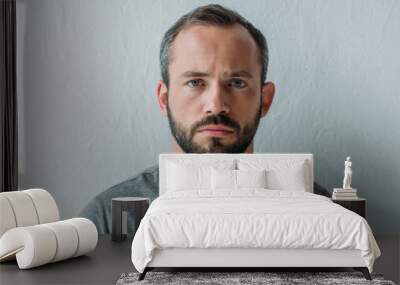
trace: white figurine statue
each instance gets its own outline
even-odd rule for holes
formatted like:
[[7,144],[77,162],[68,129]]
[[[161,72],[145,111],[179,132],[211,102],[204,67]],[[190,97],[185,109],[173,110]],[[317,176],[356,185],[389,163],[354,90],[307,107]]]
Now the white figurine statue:
[[352,189],[351,186],[352,175],[352,171],[351,167],[352,165],[351,158],[349,157],[347,157],[345,163],[344,177],[343,184],[343,189]]

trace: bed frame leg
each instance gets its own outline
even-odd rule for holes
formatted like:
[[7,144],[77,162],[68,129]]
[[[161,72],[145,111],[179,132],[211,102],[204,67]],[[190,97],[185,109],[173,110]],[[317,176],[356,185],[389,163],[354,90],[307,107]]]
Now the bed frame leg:
[[367,267],[357,267],[353,269],[356,269],[354,270],[360,271],[362,272],[365,278],[365,279],[370,280],[372,280],[371,276]]
[[148,268],[146,267],[143,272],[139,274],[138,281],[140,281],[144,279],[146,274],[148,270]]

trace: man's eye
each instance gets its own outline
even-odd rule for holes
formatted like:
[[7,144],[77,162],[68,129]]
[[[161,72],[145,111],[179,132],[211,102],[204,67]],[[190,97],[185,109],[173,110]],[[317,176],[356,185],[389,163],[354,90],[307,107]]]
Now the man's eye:
[[246,85],[245,81],[244,81],[240,79],[234,79],[230,81],[229,86],[231,86],[235,88],[242,88],[246,87]]
[[203,81],[199,79],[193,79],[195,80],[191,80],[187,82],[187,85],[190,87],[198,87],[202,85],[203,85]]

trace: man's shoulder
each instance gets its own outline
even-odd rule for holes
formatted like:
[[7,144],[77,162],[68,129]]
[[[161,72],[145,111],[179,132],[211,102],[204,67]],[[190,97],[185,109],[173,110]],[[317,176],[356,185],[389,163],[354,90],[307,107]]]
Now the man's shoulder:
[[144,197],[149,198],[152,202],[158,195],[158,165],[155,165],[146,169],[130,178],[107,189],[92,199],[81,212],[79,216],[88,218],[94,222],[98,230],[98,232],[102,234],[111,232],[111,199],[117,197]]
[[119,183],[109,188],[105,191],[98,195],[98,197],[105,196],[132,196],[136,194],[144,194],[141,192],[147,192],[149,191],[153,193],[158,195],[158,165],[155,165],[146,169],[130,178]]
[[159,171],[158,169],[158,165],[154,165],[154,166],[148,168],[128,179],[121,182],[107,189],[106,191],[122,191],[122,192],[132,187],[139,186],[151,187],[157,186],[158,189],[158,175]]
[[89,205],[92,209],[94,204],[97,206],[101,205],[105,203],[108,205],[113,197],[117,197],[136,196],[143,197],[147,197],[153,200],[158,196],[158,165],[156,165],[146,169],[130,178],[127,179],[107,189],[94,197]]

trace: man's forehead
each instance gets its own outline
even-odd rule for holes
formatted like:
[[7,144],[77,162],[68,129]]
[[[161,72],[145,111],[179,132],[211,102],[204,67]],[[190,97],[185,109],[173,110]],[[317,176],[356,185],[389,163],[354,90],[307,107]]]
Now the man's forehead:
[[177,55],[172,51],[182,48],[186,49],[190,48],[199,50],[204,47],[208,48],[213,47],[232,47],[230,48],[244,47],[248,49],[257,49],[257,46],[250,34],[244,27],[238,24],[227,26],[220,26],[200,24],[192,24],[189,25],[179,32],[171,46],[172,56]]
[[192,25],[181,31],[175,39],[171,47],[170,54],[170,65],[178,65],[179,72],[179,76],[184,76],[193,75],[193,73],[208,73],[213,69],[213,65],[218,64],[223,65],[225,70],[226,75],[240,74],[240,76],[255,77],[254,65],[259,65],[259,52],[256,43],[246,29],[239,24],[230,26]]
[[218,25],[202,23],[189,23],[179,32],[176,38],[184,36],[192,35],[196,35],[203,34],[207,36],[211,35],[213,33],[218,32],[222,32],[225,34],[229,34],[239,36],[237,35],[245,36],[250,36],[251,40],[251,36],[247,29],[245,28],[241,25],[237,23],[238,24],[228,25]]

